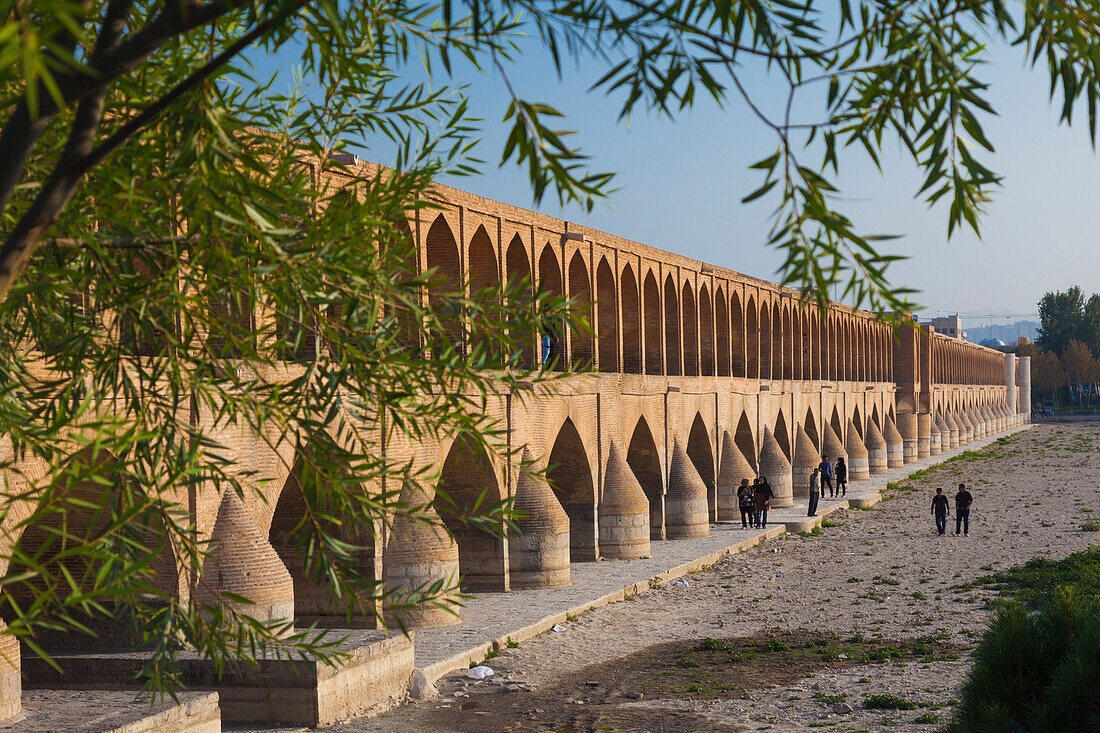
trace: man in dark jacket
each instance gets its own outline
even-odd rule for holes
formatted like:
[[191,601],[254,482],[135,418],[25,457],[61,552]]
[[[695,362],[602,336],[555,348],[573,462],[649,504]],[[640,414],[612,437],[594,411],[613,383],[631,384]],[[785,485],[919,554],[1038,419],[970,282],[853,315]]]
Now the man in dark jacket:
[[824,487],[828,486],[830,498],[833,496],[832,470],[832,466],[828,460],[828,456],[822,456],[822,460],[818,467],[820,471],[822,484],[822,498],[824,498]]
[[936,495],[932,498],[931,511],[935,518],[938,535],[942,535],[946,532],[947,516],[949,512],[949,502],[947,496],[944,495],[942,488],[936,488]]
[[973,503],[973,496],[966,488],[964,483],[960,483],[958,487],[958,491],[955,497],[956,521],[956,536],[960,535],[960,529],[962,529],[964,535],[968,535],[970,509]]

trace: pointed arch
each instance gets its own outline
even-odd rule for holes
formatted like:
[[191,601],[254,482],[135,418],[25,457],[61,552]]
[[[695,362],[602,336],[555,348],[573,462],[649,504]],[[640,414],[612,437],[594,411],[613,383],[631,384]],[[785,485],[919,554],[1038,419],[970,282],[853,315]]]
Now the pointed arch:
[[[556,298],[564,297],[564,286],[561,269],[557,255],[552,244],[547,243],[543,249],[538,262],[538,279],[540,292]],[[550,353],[547,362],[550,369],[561,370],[565,363],[565,343],[564,324],[555,319],[552,323],[546,324],[550,335]]]
[[792,338],[792,379],[797,380],[803,380],[803,365],[804,361],[803,348],[803,316],[800,308],[795,306],[790,309],[791,316]]
[[767,302],[762,300],[760,307],[759,320],[759,373],[760,379],[771,379],[772,373],[773,340],[771,310],[770,306]]
[[857,404],[853,409],[852,424],[860,439],[863,440],[865,435],[865,427],[861,416],[861,412]]
[[811,408],[807,408],[806,415],[803,425],[805,431],[816,449],[820,451],[822,447],[821,437],[818,431],[816,422]]
[[[469,296],[479,302],[488,304],[498,304],[501,298],[499,269],[496,250],[484,226],[479,226],[470,242],[467,255],[467,268],[469,279]],[[478,349],[492,350],[487,352],[490,362],[500,366],[501,356],[497,348],[489,343],[482,335],[482,330],[476,327],[476,323],[471,323],[470,340],[472,354],[478,353]],[[487,308],[490,317],[498,317],[491,308]]]
[[802,311],[801,320],[801,331],[802,335],[801,342],[802,373],[801,378],[804,380],[812,380],[816,378],[813,360],[813,346],[815,331],[813,324],[814,314],[808,309]]
[[620,309],[622,328],[622,371],[626,373],[641,374],[643,370],[642,341],[641,323],[642,313],[637,280],[629,263],[623,269],[620,279]]
[[883,430],[883,423],[879,415],[877,404],[872,406],[871,420],[881,433]]
[[677,288],[670,274],[666,278],[664,287],[665,311],[664,316],[665,338],[665,370],[667,375],[676,376],[681,375],[680,326],[680,312]]
[[772,322],[771,341],[772,345],[771,378],[775,380],[783,379],[786,373],[785,360],[785,343],[789,328],[785,330],[783,326],[782,309],[777,299],[773,304],[771,312]]
[[720,285],[715,292],[715,320],[717,375],[721,377],[731,377],[731,360],[730,339],[731,335],[728,302]]
[[750,294],[745,310],[745,326],[744,331],[746,347],[746,378],[757,379],[760,375],[760,365],[759,356],[760,352],[759,343],[760,333],[758,325],[758,312],[753,298]]
[[663,373],[663,348],[660,291],[652,270],[645,277],[643,295],[645,316],[643,320],[644,327],[645,373],[659,375]]
[[439,214],[429,229],[425,242],[426,258],[426,269],[433,283],[428,290],[429,305],[439,320],[443,333],[433,334],[433,350],[438,356],[445,347],[444,342],[449,342],[460,351],[464,351],[464,330],[461,320],[450,299],[458,294],[463,285],[458,244],[443,214]]
[[598,345],[599,369],[604,372],[619,372],[619,352],[617,300],[614,275],[606,257],[601,259],[596,275]]
[[[290,472],[279,494],[271,519],[268,535],[272,547],[279,556],[292,578],[296,617],[302,619],[321,619],[338,626],[347,624],[347,602],[334,597],[331,586],[314,570],[308,570],[304,550],[318,531],[309,517],[331,517],[333,512],[321,504],[330,493],[334,478],[343,482],[346,471],[333,471],[341,476],[326,475],[325,470],[319,468],[332,460],[328,456],[334,455],[332,439],[322,432],[296,456]],[[381,579],[381,569],[375,546],[375,534],[369,522],[358,522],[350,518],[347,522],[325,521],[325,532],[359,548],[354,554],[354,569],[364,578]],[[319,460],[316,452],[322,442],[330,447],[321,451],[327,457]]]
[[489,505],[502,499],[501,491],[488,456],[482,447],[465,438],[459,438],[452,445],[443,466],[433,504],[458,545],[461,582],[464,590],[505,590],[506,565],[503,539],[460,519],[476,511],[475,507]]
[[682,306],[683,360],[684,368],[683,372],[685,376],[696,376],[700,375],[699,362],[699,324],[694,293],[690,283],[685,282],[682,289]]
[[746,413],[742,412],[737,424],[734,434],[734,443],[749,462],[754,471],[758,471],[758,464],[757,457],[756,442]]
[[[487,294],[488,289],[499,287],[499,275],[497,257],[495,248],[484,226],[479,226],[472,238],[468,250],[468,267],[471,296],[477,293]],[[495,292],[492,297],[499,297]]]
[[788,461],[792,461],[792,456],[790,432],[782,410],[780,410],[777,415],[776,422],[773,434],[777,442],[784,453]]
[[[521,304],[531,297],[531,288],[532,280],[530,262],[525,244],[517,233],[509,243],[506,253],[506,282],[505,291],[507,296],[518,301],[512,305]],[[513,340],[513,347],[519,351],[518,363],[521,369],[530,369],[536,365],[538,333],[522,334],[515,330],[510,330],[510,336]]]
[[830,420],[830,424],[843,446],[845,441],[844,426],[840,416],[838,408],[834,405]]
[[700,290],[699,299],[699,349],[700,367],[699,372],[701,376],[715,376],[715,368],[714,319],[711,299],[705,283]]
[[697,413],[692,423],[689,433],[686,452],[699,474],[707,488],[707,497],[709,513],[712,521],[716,521],[717,513],[717,500],[715,476],[715,454],[712,441],[701,414]]
[[638,480],[649,501],[651,539],[664,539],[663,486],[663,472],[657,446],[649,426],[645,418],[640,416],[632,435],[627,452],[627,463]]
[[782,359],[782,377],[786,380],[794,380],[793,342],[794,334],[791,310],[788,306],[784,306],[781,313],[782,323],[782,331],[783,335],[781,343]]
[[596,497],[590,462],[579,434],[572,420],[567,418],[559,431],[548,460],[547,480],[569,518],[570,528],[570,562],[598,560],[597,537]]
[[570,363],[574,369],[591,368],[595,360],[594,339],[592,331],[592,296],[588,268],[582,255],[578,250],[571,258],[568,273],[569,298],[575,303],[577,316],[583,319],[584,323],[575,323],[570,330]]
[[[89,447],[75,453],[51,484],[52,502],[48,508],[40,507],[25,520],[9,531],[19,533],[15,544],[18,554],[37,559],[49,576],[62,577],[67,573],[79,588],[89,592],[102,565],[93,554],[71,554],[75,547],[101,541],[101,551],[108,554],[126,554],[142,560],[151,555],[144,581],[156,591],[164,603],[180,597],[180,570],[168,530],[161,515],[153,509],[141,510],[146,500],[141,488],[130,481],[118,459],[107,451]],[[74,619],[85,624],[95,635],[56,631],[41,626],[36,630],[35,641],[46,650],[62,650],[77,647],[132,646],[137,640],[130,625],[102,612],[86,615],[79,606],[67,610]],[[45,588],[44,581],[31,569],[15,561],[6,549],[10,562],[4,578],[4,592],[24,609],[33,604]],[[108,538],[101,540],[113,517],[125,516],[131,509],[136,514]],[[114,604],[100,597],[100,602],[109,612]],[[58,590],[63,598],[68,592],[63,583]],[[5,608],[5,616],[11,613],[10,606]],[[120,581],[127,585],[136,579]]]
[[730,295],[730,321],[731,376],[736,377],[746,377],[746,339],[745,318],[739,294],[731,288]]

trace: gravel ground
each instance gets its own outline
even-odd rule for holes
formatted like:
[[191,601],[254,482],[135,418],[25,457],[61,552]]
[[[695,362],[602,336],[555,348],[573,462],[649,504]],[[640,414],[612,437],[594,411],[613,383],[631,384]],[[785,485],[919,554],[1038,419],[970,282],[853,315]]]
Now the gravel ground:
[[[986,590],[958,590],[959,583],[1039,557],[1060,558],[1100,541],[1100,532],[1081,530],[1094,521],[1099,522],[1100,428],[1094,425],[1040,425],[913,476],[884,494],[886,500],[871,510],[837,512],[817,537],[781,536],[686,578],[687,587],[671,584],[622,602],[594,610],[565,625],[566,630],[532,639],[488,662],[498,672],[489,682],[475,683],[457,675],[439,681],[443,698],[405,705],[380,717],[349,722],[330,730],[388,733],[437,730],[494,731],[492,707],[467,703],[479,695],[512,687],[509,706],[522,706],[525,690],[550,684],[564,676],[670,641],[747,636],[773,630],[904,640],[931,637],[969,650],[987,623]],[[699,720],[736,730],[794,731],[820,727],[841,731],[865,730],[928,731],[932,726],[914,721],[920,715],[948,716],[951,704],[968,669],[968,652],[944,661],[875,664],[816,672],[789,685],[771,688],[761,679],[746,698],[625,700],[620,704],[694,713],[692,723],[671,721],[666,730],[707,730]],[[951,496],[959,481],[967,483],[975,497],[969,537],[936,536],[928,506],[937,485]],[[891,693],[924,706],[910,711],[863,710],[865,695]],[[827,696],[842,696],[853,712],[834,713]],[[469,712],[441,725],[441,709]],[[523,730],[561,730],[539,725],[537,711]],[[578,703],[562,698],[561,705]]]

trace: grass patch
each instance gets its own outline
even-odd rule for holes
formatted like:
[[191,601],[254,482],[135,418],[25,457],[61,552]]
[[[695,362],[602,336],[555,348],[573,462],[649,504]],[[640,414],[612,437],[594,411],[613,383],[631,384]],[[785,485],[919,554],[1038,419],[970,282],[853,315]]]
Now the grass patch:
[[914,702],[894,695],[889,693],[875,694],[865,696],[863,700],[863,707],[867,709],[882,710],[915,710],[919,706]]

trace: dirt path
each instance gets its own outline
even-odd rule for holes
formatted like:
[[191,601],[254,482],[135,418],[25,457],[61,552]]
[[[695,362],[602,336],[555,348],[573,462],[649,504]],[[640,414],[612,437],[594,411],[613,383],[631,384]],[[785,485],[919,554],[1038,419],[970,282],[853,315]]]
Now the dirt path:
[[[1034,556],[1061,557],[1100,541],[1100,532],[1081,530],[1100,521],[1100,427],[1042,425],[911,477],[886,494],[887,500],[870,510],[838,512],[817,537],[783,536],[686,578],[687,586],[672,584],[580,616],[561,632],[541,636],[488,661],[497,674],[484,683],[453,676],[440,681],[441,699],[408,705],[382,716],[334,727],[335,731],[642,731],[804,730],[808,729],[930,731],[932,719],[944,717],[967,668],[967,653],[986,624],[985,591],[957,590],[955,586],[989,572],[1019,564]],[[952,495],[959,481],[967,482],[976,498],[969,537],[935,536],[928,505],[937,485]],[[892,695],[905,710],[867,710],[863,704],[868,695]],[[692,652],[706,637],[721,641],[715,650]],[[873,649],[903,650],[878,662]]]

